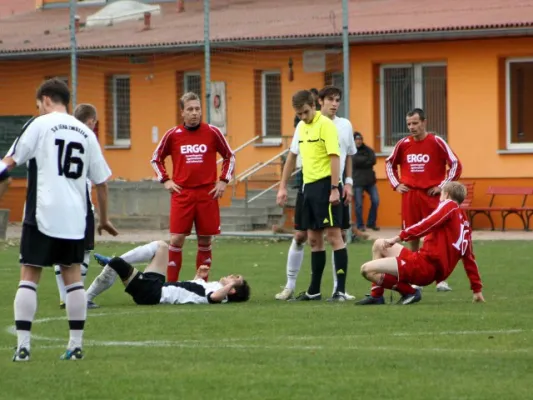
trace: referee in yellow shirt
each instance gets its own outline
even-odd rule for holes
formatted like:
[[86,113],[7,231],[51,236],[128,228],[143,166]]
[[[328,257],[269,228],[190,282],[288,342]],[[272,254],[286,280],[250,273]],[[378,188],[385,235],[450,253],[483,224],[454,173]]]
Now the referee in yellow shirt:
[[[307,230],[309,243],[312,251],[311,258],[312,276],[311,283],[307,291],[302,293],[295,298],[300,301],[321,300],[321,281],[326,262],[326,255],[324,243],[324,229],[328,241],[333,248],[336,272],[338,280],[337,292],[345,293],[345,288],[348,258],[341,232],[343,207],[341,202],[340,171],[340,153],[338,133],[335,125],[332,120],[322,115],[320,111],[316,111],[314,96],[310,91],[304,90],[296,93],[292,99],[292,104],[296,114],[303,122],[299,124],[295,136],[298,140],[298,148],[302,162],[304,187],[303,192],[304,196],[302,218],[302,230]],[[284,167],[277,198],[278,205],[283,206],[287,199],[287,183],[295,166],[295,157],[288,157]]]

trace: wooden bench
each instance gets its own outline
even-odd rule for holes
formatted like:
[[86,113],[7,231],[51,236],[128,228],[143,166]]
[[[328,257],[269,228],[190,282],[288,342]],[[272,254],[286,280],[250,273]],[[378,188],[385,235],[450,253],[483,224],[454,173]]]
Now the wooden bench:
[[[510,215],[515,215],[519,216],[524,226],[524,230],[528,231],[530,226],[530,220],[533,215],[533,207],[526,205],[529,196],[533,194],[533,187],[520,187],[490,186],[487,190],[486,194],[491,196],[489,205],[485,207],[474,207],[471,205],[474,191],[474,183],[463,183],[466,187],[468,191],[467,197],[461,206],[467,214],[473,228],[473,220],[476,215],[481,214],[485,215],[489,219],[491,226],[491,230],[495,230],[494,222],[491,213],[494,212],[500,212],[502,217],[502,231],[505,231],[506,218]],[[494,206],[494,201],[497,196],[522,196],[522,201],[520,206],[508,207]]]

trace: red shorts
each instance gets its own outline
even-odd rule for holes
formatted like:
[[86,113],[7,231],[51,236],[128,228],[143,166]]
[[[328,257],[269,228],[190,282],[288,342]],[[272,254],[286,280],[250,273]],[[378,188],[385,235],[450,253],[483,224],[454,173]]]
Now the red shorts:
[[220,214],[218,200],[213,198],[213,193],[209,194],[214,186],[210,185],[197,188],[192,188],[182,189],[181,193],[173,193],[171,197],[170,218],[170,234],[190,234],[194,223],[196,234],[202,236],[220,235]]
[[440,201],[440,194],[435,196],[429,196],[426,189],[411,189],[402,195],[402,229],[405,229],[417,223],[428,216],[437,208]]
[[407,248],[403,248],[399,256],[396,257],[398,269],[398,281],[419,286],[427,286],[436,280],[436,269],[433,265],[423,258],[422,258],[418,252],[413,252]]

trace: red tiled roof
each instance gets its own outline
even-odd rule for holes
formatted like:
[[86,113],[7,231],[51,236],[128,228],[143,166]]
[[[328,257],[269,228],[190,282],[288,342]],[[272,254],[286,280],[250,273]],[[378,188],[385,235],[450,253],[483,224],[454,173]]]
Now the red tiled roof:
[[[389,36],[413,33],[439,33],[455,31],[491,30],[498,34],[498,30],[533,27],[533,0],[356,0],[351,0],[349,8],[349,35],[354,39],[377,38],[387,42]],[[290,0],[225,0],[226,6],[216,3],[211,12],[211,40],[215,43],[263,40],[278,41],[289,39],[336,37],[342,34],[342,13],[341,0],[324,1]],[[143,21],[124,22],[106,27],[83,28],[77,36],[78,47],[82,50],[107,49],[133,49],[200,45],[203,40],[203,14],[200,2],[196,3],[186,2],[186,12],[177,14],[175,3],[161,4],[161,15],[152,17],[150,30],[142,31]],[[29,13],[0,20],[0,54],[20,54],[45,51],[65,51],[69,49],[69,9],[53,9]],[[100,8],[80,7],[78,13],[83,21]]]

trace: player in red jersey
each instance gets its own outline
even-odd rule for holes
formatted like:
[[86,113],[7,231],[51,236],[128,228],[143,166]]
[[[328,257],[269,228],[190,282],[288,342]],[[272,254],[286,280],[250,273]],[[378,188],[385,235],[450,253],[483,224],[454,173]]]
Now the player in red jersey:
[[[198,241],[198,247],[196,263],[197,268],[201,265],[211,265],[211,237],[220,233],[220,215],[218,202],[233,174],[235,162],[235,156],[224,136],[218,128],[201,121],[202,113],[200,99],[197,94],[189,92],[183,95],[180,102],[184,123],[167,131],[155,151],[151,162],[158,179],[171,194],[169,263],[167,270],[167,281],[172,282],[178,281],[182,260],[182,249],[186,236],[190,234],[194,223]],[[167,156],[171,156],[173,167],[172,180],[168,176],[164,162]],[[216,153],[223,157],[222,171],[217,181]]]
[[[467,194],[465,186],[458,182],[451,182],[445,184],[441,192],[439,205],[430,215],[419,222],[401,231],[399,235],[391,239],[377,239],[373,246],[373,260],[366,263],[361,267],[361,273],[368,280],[381,287],[398,291],[402,296],[398,304],[406,305],[415,303],[421,300],[421,289],[410,285],[426,286],[435,281],[444,281],[453,271],[461,259],[472,288],[474,302],[484,302],[481,280],[473,251],[471,235],[472,230],[464,212],[460,207]],[[384,294],[372,289],[371,294],[356,304],[362,305],[379,304],[384,304]],[[416,252],[409,250],[397,243],[425,236],[422,248]]]
[[[387,176],[394,190],[402,194],[402,204],[401,209],[403,229],[418,222],[433,212],[439,203],[439,195],[444,185],[449,182],[458,180],[462,171],[462,166],[459,160],[448,144],[438,136],[426,131],[426,119],[423,110],[417,108],[406,114],[407,125],[411,135],[399,141],[396,145],[391,155],[387,158],[386,165]],[[450,291],[451,289],[445,281],[437,283],[437,291]],[[411,251],[417,251],[420,246],[420,239],[416,238],[410,242]],[[400,169],[400,177],[398,173],[398,165]]]

